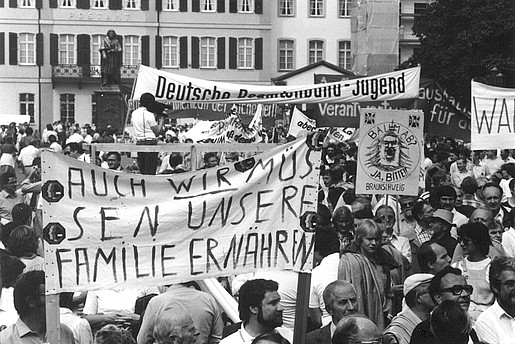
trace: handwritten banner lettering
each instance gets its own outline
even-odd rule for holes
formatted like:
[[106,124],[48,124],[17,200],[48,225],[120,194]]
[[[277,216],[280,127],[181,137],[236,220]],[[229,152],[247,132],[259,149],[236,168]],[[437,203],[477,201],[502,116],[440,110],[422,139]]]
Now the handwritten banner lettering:
[[231,275],[259,270],[286,269],[302,270],[311,268],[313,248],[312,234],[303,229],[300,219],[316,211],[318,171],[320,152],[309,149],[304,139],[295,141],[233,164],[182,174],[152,176],[114,172],[48,151],[43,151],[43,210],[45,214],[44,234],[46,253],[47,293],[100,289],[123,285],[160,285],[218,276]]

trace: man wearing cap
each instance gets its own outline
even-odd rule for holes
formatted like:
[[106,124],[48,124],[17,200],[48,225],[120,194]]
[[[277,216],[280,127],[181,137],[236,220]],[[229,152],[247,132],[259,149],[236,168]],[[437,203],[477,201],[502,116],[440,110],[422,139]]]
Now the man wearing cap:
[[[156,137],[162,132],[164,124],[164,116],[159,116],[159,122],[157,122],[154,114],[148,110],[155,102],[155,99],[153,95],[149,93],[143,93],[140,98],[140,107],[132,112],[131,120],[134,130],[134,135],[138,145],[157,145]],[[138,152],[138,163],[141,174],[155,174],[156,172],[158,161],[158,152]]]
[[432,243],[436,243],[442,246],[447,250],[447,254],[452,258],[456,245],[458,244],[457,240],[452,237],[450,232],[453,225],[453,214],[451,211],[443,209],[437,209],[432,216],[429,221],[429,229],[434,233],[430,241]]
[[[457,302],[467,313],[470,303],[470,296],[473,291],[473,287],[469,285],[459,269],[448,266],[436,274],[435,274],[429,285],[429,293],[435,305],[436,306],[447,300],[453,301]],[[412,344],[438,344],[430,329],[430,323],[429,318],[417,325],[413,331],[410,342]],[[473,329],[470,334],[471,338],[478,337]]]
[[384,331],[385,335],[394,336],[399,344],[408,344],[414,329],[420,323],[429,318],[430,311],[434,308],[434,304],[428,292],[429,284],[433,277],[431,274],[420,273],[409,276],[405,281],[403,290],[406,306],[402,311],[393,318],[390,324]]
[[[436,198],[437,209],[444,209],[452,212],[453,216],[453,223],[457,229],[459,228],[464,224],[468,222],[468,218],[464,215],[459,212],[455,209],[457,195],[456,191],[453,186],[449,185],[444,185],[434,190]],[[453,229],[453,232],[450,234],[457,239],[457,234],[456,229]]]

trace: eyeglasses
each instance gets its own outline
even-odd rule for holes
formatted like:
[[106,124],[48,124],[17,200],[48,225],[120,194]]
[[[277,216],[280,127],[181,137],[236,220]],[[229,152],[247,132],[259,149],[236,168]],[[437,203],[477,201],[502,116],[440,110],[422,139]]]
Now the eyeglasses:
[[413,202],[408,202],[406,203],[400,203],[400,207],[404,209],[405,208],[410,208],[414,207],[415,203]]
[[509,280],[505,282],[501,282],[500,284],[506,286],[506,288],[510,289],[511,290],[515,289],[515,280]]
[[473,286],[469,285],[455,285],[449,288],[441,289],[440,288],[440,292],[451,292],[452,294],[457,296],[463,294],[461,293],[465,290],[469,295],[473,293]]
[[[376,222],[378,221],[376,220],[385,221],[391,221],[395,220],[395,216],[393,215],[381,215],[383,216],[379,216],[375,218]],[[381,223],[380,221],[379,223]]]

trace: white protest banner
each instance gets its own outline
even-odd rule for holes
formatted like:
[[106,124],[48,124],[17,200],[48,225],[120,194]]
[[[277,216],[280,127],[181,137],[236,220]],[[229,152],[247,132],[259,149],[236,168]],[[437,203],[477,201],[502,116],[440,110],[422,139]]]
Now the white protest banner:
[[397,110],[368,108],[363,111],[360,126],[360,133],[358,149],[358,166],[356,180],[356,193],[372,194],[418,195],[418,188],[420,165],[423,158],[423,112],[416,110]]
[[328,135],[329,139],[332,139],[338,142],[355,142],[357,139],[357,135],[355,134],[359,131],[355,128],[354,128],[333,127],[329,129]]
[[262,141],[259,130],[255,129],[259,126],[257,122],[255,126],[256,128],[244,125],[238,116],[233,114],[227,117],[226,119],[218,121],[199,121],[184,135],[186,138],[190,138],[195,142],[209,139],[216,143],[258,143]]
[[299,110],[294,106],[292,117],[290,123],[288,134],[292,136],[297,137],[299,133],[303,131],[308,132],[312,132],[316,130],[316,121],[313,119],[311,119],[305,115]]
[[133,101],[139,99],[142,94],[147,92],[153,94],[158,101],[165,101],[235,103],[260,103],[264,104],[301,103],[316,103],[327,102],[331,103],[361,101],[405,99],[418,97],[420,73],[420,67],[412,68],[378,75],[337,82],[312,85],[292,86],[262,86],[217,82],[189,77],[163,71],[140,65],[133,93]]
[[181,174],[152,176],[122,173],[101,168],[46,150],[42,152],[44,229],[47,293],[111,288],[115,286],[161,285],[211,277],[232,275],[261,270],[278,270],[282,269],[307,270],[311,268],[313,248],[312,233],[306,231],[306,224],[316,211],[320,152],[309,148],[306,137],[232,164]]
[[515,107],[515,89],[504,88],[487,85],[472,81],[471,90],[471,149],[476,150],[505,149],[515,148]]

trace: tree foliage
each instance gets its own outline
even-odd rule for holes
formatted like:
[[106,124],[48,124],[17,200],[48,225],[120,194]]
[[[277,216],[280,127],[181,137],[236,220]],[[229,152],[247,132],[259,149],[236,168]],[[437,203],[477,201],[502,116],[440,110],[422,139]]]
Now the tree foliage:
[[423,76],[435,79],[448,89],[455,95],[470,99],[470,79],[484,77],[489,74],[492,68],[502,65],[515,63],[513,46],[515,29],[514,0],[438,0],[428,6],[425,16],[421,17],[413,31],[420,40],[421,45],[419,50],[407,61],[406,65],[421,65]]

